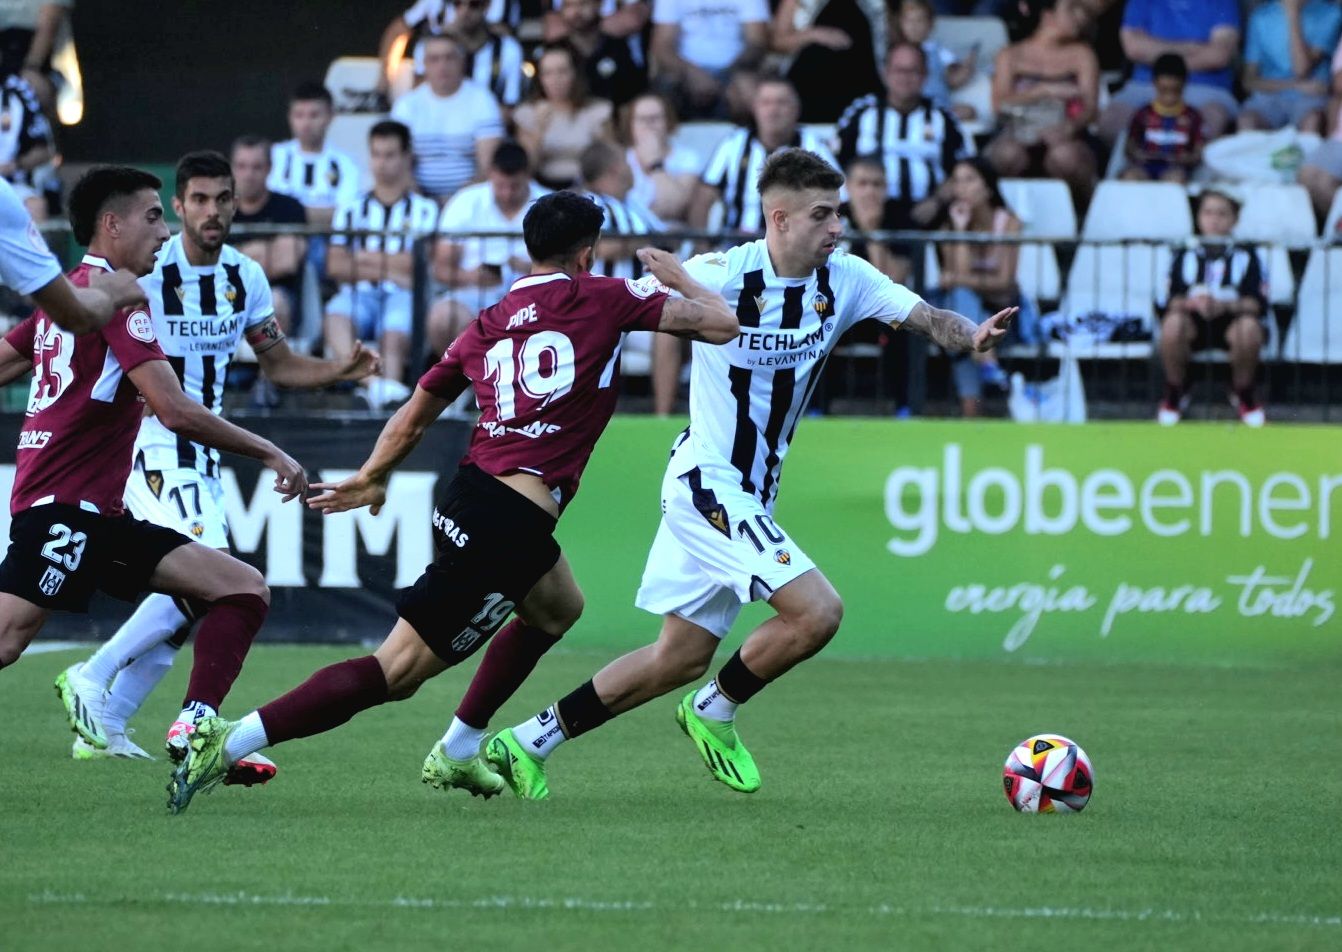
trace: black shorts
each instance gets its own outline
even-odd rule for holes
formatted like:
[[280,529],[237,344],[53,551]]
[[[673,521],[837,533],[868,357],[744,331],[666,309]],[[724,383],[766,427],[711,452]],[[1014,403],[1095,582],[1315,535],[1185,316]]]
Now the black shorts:
[[12,517],[9,552],[0,564],[0,591],[11,593],[46,609],[86,613],[94,590],[100,590],[120,600],[135,601],[147,588],[154,571],[167,554],[192,540],[180,533],[127,515],[109,517],[68,504],[48,503],[19,512]]
[[[1201,352],[1211,350],[1229,350],[1227,335],[1228,328],[1242,315],[1234,313],[1228,313],[1209,319],[1196,315],[1192,315],[1196,328],[1196,335],[1191,346],[1192,352]],[[1264,323],[1260,317],[1259,322],[1261,327]],[[1266,327],[1263,328],[1266,340]]]
[[553,537],[556,519],[528,499],[470,464],[460,467],[433,511],[435,558],[414,585],[398,594],[397,615],[411,624],[432,651],[450,665],[458,663],[487,641],[560,557],[560,547]]

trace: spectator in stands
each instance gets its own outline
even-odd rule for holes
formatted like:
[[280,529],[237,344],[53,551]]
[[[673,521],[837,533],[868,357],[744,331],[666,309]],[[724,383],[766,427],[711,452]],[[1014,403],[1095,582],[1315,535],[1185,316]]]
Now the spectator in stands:
[[[1177,424],[1188,406],[1187,373],[1191,353],[1208,350],[1228,350],[1231,369],[1232,401],[1245,425],[1261,427],[1266,417],[1255,396],[1255,381],[1265,334],[1263,323],[1267,310],[1266,289],[1257,252],[1251,246],[1234,243],[1185,248],[1173,258],[1169,279],[1168,301],[1161,326],[1160,350],[1165,376],[1165,393],[1156,418],[1163,425]],[[1195,216],[1198,235],[1225,239],[1232,234],[1240,208],[1236,197],[1219,188],[1208,188],[1197,197]]]
[[1120,37],[1124,52],[1133,65],[1132,76],[1111,99],[1099,121],[1100,137],[1110,146],[1128,125],[1133,113],[1154,98],[1152,67],[1159,55],[1172,52],[1181,55],[1190,71],[1184,98],[1201,113],[1207,142],[1222,135],[1238,113],[1238,103],[1232,91],[1234,79],[1232,65],[1238,52],[1241,19],[1238,0],[1185,0],[1177,3],[1166,0],[1127,0]]
[[[405,12],[391,21],[384,30],[379,46],[379,58],[382,64],[376,90],[384,96],[389,96],[394,78],[405,54],[411,56],[416,83],[424,77],[424,38],[444,34],[457,22],[459,8],[471,5],[473,0],[417,0]],[[521,4],[512,0],[475,0],[483,20],[493,26],[495,34],[501,36],[514,34],[520,24]],[[467,73],[483,86],[492,89],[493,63],[498,62],[501,75],[505,63],[511,63],[511,52],[501,43],[496,51],[499,59],[468,56]],[[507,105],[514,105],[516,100],[510,100],[496,90],[495,95]]]
[[756,184],[766,158],[780,148],[796,146],[819,154],[837,168],[838,164],[818,134],[798,126],[800,104],[796,90],[785,78],[773,76],[761,80],[754,93],[752,125],[733,130],[715,149],[691,198],[689,222],[695,228],[706,228],[712,207],[720,200],[723,206],[722,231],[756,233],[764,230],[763,212]]
[[1273,0],[1256,8],[1249,17],[1244,58],[1243,85],[1251,94],[1240,108],[1240,129],[1275,129],[1291,126],[1310,132],[1321,132],[1329,91],[1329,56],[1342,34],[1342,10],[1336,3],[1323,0]]
[[550,189],[565,189],[575,184],[579,177],[579,156],[590,142],[597,138],[613,139],[613,111],[610,101],[592,97],[588,92],[583,63],[572,46],[563,44],[545,49],[538,62],[536,82],[528,99],[514,112],[518,139],[528,151],[538,181]]
[[520,102],[525,84],[523,51],[520,43],[512,36],[489,30],[485,17],[488,0],[455,0],[456,18],[446,29],[459,40],[465,53],[465,74],[479,86],[488,90],[505,110],[511,110]]
[[490,158],[503,134],[503,125],[499,107],[492,94],[465,76],[466,50],[455,36],[445,34],[427,36],[424,41],[425,82],[398,99],[390,115],[410,129],[413,137],[415,179],[422,192],[440,202],[445,201],[463,186],[483,178]]
[[786,75],[801,95],[801,121],[807,123],[834,123],[846,107],[856,99],[881,90],[878,49],[884,51],[888,32],[888,17],[884,0],[782,0],[775,11],[771,27],[771,48],[788,59]]
[[0,90],[0,176],[12,184],[35,221],[42,221],[48,217],[47,203],[40,193],[33,175],[38,168],[52,159],[54,150],[51,128],[34,91],[23,76],[14,74],[5,78]]
[[[651,0],[599,0],[599,12],[601,19],[601,30],[604,34],[625,39],[629,45],[630,53],[635,61],[646,68],[647,62],[643,39],[649,28],[652,4]],[[563,0],[549,0],[550,9],[545,12],[542,29],[544,42],[548,45],[562,42],[570,38],[570,25],[562,14]]]
[[726,118],[726,94],[731,74],[737,70],[750,70],[759,65],[768,49],[769,6],[766,0],[740,0],[732,4],[718,0],[654,0],[651,51],[654,86],[672,98],[680,115],[688,119]]
[[[979,323],[1003,308],[1019,307],[1015,325],[1023,334],[1038,324],[1032,301],[1022,295],[1016,281],[1019,245],[1007,243],[995,244],[946,241],[939,248],[941,306],[955,310]],[[956,162],[951,179],[952,199],[939,228],[955,232],[1009,236],[1020,235],[1022,225],[1001,194],[997,172],[985,158],[973,157]],[[952,379],[965,416],[978,416],[984,385],[1005,391],[1008,381],[993,353],[952,356]]]
[[638,97],[620,109],[620,139],[627,148],[626,156],[633,178],[632,194],[664,222],[682,224],[688,221],[691,197],[704,165],[704,159],[692,150],[676,144],[673,139],[678,124],[674,108],[663,95],[649,92]]
[[1134,181],[1153,180],[1185,183],[1201,162],[1203,144],[1201,115],[1183,99],[1188,69],[1182,57],[1169,52],[1158,57],[1153,66],[1155,99],[1135,113],[1130,124],[1125,149],[1128,165],[1121,174],[1121,178]]
[[[525,213],[546,190],[532,181],[527,151],[517,142],[504,139],[493,153],[486,181],[464,187],[445,205],[437,223],[439,237],[434,248],[433,273],[436,280],[450,290],[432,306],[428,321],[428,336],[431,354],[441,354],[479,310],[500,298],[514,279],[528,273],[530,264],[522,237]],[[477,232],[510,232],[519,235],[518,239],[468,237]]]
[[56,77],[51,60],[57,40],[73,6],[73,0],[8,0],[0,6],[0,77],[19,73],[30,86],[49,122],[55,119]]
[[[231,160],[236,192],[234,225],[260,225],[264,224],[301,225],[306,221],[305,209],[297,199],[271,191],[267,185],[270,168],[270,143],[261,136],[244,135],[233,142]],[[302,235],[289,234],[264,237],[241,237],[234,243],[238,250],[260,263],[271,286],[276,319],[285,333],[290,334],[296,325],[307,243]]]
[[904,0],[900,3],[897,22],[898,32],[902,39],[920,46],[924,51],[928,72],[922,91],[938,107],[952,111],[959,119],[966,120],[975,118],[974,108],[966,104],[953,105],[950,96],[952,90],[961,88],[973,78],[977,65],[977,49],[962,59],[953,51],[932,37],[935,26],[935,14],[931,0]]
[[273,191],[292,196],[304,206],[309,222],[319,225],[330,225],[337,205],[352,201],[359,192],[359,170],[353,159],[344,152],[326,145],[326,135],[334,115],[331,93],[320,83],[304,82],[295,89],[290,98],[288,113],[288,124],[293,138],[274,144],[271,149],[271,170],[267,185]]
[[926,57],[920,45],[898,40],[889,50],[885,63],[886,102],[882,103],[874,94],[851,103],[838,124],[839,160],[846,166],[858,156],[878,156],[885,166],[890,198],[900,202],[902,227],[923,227],[939,216],[949,198],[948,178],[955,161],[974,152],[972,143],[951,113],[936,106],[921,93],[927,74]]
[[1078,211],[1086,209],[1098,178],[1097,146],[1089,137],[1088,126],[1097,116],[1099,85],[1098,60],[1089,45],[1079,39],[1087,12],[1073,0],[1040,0],[1041,16],[1034,33],[998,52],[993,77],[993,105],[1002,127],[988,147],[987,156],[1000,175],[1012,177],[1041,176],[1063,179],[1068,185]]
[[1299,172],[1299,181],[1309,192],[1319,224],[1324,224],[1335,196],[1342,185],[1342,41],[1339,42],[1334,52],[1331,67],[1331,97],[1325,111],[1325,132],[1328,138],[1306,157]]
[[[665,230],[664,224],[632,195],[633,173],[622,148],[612,143],[597,140],[584,151],[581,157],[582,182],[589,196],[604,211],[605,219],[592,273],[633,280],[642,276],[644,268],[635,253],[638,248],[656,243],[649,235]],[[631,362],[648,368],[652,381],[655,414],[667,415],[673,412],[678,389],[681,361],[680,340],[668,335],[638,331],[627,334],[621,353],[622,371],[628,372]],[[658,347],[663,336],[674,346],[668,348]]]
[[635,59],[627,37],[606,33],[601,12],[601,0],[560,0],[559,14],[567,28],[564,42],[573,47],[585,65],[585,77],[589,92],[597,98],[608,100],[617,108],[643,92],[647,87],[648,78],[646,63]]
[[[327,306],[325,336],[327,356],[342,361],[352,352],[355,340],[378,340],[384,376],[367,381],[361,391],[374,410],[406,398],[411,390],[402,382],[409,355],[413,316],[413,240],[433,233],[439,212],[435,202],[413,191],[411,132],[403,123],[386,119],[371,127],[368,140],[373,189],[337,209],[329,256],[329,273],[342,284]],[[387,234],[350,235],[355,231],[383,232]]]

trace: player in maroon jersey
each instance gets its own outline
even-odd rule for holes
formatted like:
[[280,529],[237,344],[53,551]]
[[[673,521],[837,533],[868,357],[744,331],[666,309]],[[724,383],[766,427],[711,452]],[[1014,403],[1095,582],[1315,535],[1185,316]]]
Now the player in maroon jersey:
[[[185,707],[212,715],[233,683],[252,640],[268,610],[268,590],[259,572],[243,563],[176,532],[134,518],[125,512],[122,496],[132,463],[132,447],[146,405],[171,429],[189,439],[256,459],[276,472],[276,489],[290,499],[306,493],[303,468],[271,443],[229,423],[187,398],[155,339],[152,320],[144,309],[126,308],[99,330],[75,336],[39,310],[0,341],[0,376],[24,364],[35,372],[25,423],[20,434],[11,503],[11,546],[0,567],[0,667],[14,663],[54,610],[85,612],[95,588],[130,601],[148,589],[180,596],[208,605],[199,633]],[[90,251],[68,277],[75,287],[87,286],[92,274],[126,268],[139,276],[152,271],[156,251],[168,237],[156,177],[134,168],[106,167],[88,172],[70,192],[70,215],[76,239]],[[65,697],[74,730],[95,747],[106,747],[95,698]]]
[[169,804],[174,813],[186,808],[195,793],[220,781],[231,763],[269,745],[330,730],[366,708],[411,696],[423,682],[462,661],[494,635],[514,610],[519,618],[497,635],[507,650],[489,652],[485,665],[493,665],[486,691],[467,701],[479,722],[467,720],[475,734],[453,757],[437,742],[424,762],[423,779],[439,787],[458,787],[487,797],[503,790],[502,779],[478,757],[488,716],[522,683],[540,657],[579,618],[582,595],[553,535],[557,519],[574,494],[587,461],[616,406],[619,352],[624,331],[653,330],[723,344],[739,334],[738,320],[722,298],[691,279],[673,255],[649,248],[638,253],[653,275],[683,299],[632,282],[589,274],[604,213],[586,197],[562,191],[539,199],[524,218],[524,239],[533,264],[531,275],[517,280],[500,302],[484,310],[421,380],[409,402],[390,419],[359,473],[338,484],[317,484],[309,506],[325,513],[382,505],[390,473],[418,443],[424,430],[471,384],[482,412],[467,453],[433,513],[435,560],[397,603],[398,620],[376,653],[323,668],[300,686],[235,723],[211,718],[198,725],[187,760],[174,773]]

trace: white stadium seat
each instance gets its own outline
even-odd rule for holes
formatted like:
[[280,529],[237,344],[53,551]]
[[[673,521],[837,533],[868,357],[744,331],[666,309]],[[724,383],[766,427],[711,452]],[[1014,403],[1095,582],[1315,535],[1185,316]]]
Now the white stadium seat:
[[1328,239],[1332,239],[1336,235],[1339,222],[1342,218],[1342,188],[1335,195],[1326,219],[1323,231],[1323,236]]
[[1194,233],[1193,221],[1187,194],[1183,187],[1175,183],[1151,182],[1102,181],[1095,192],[1083,226],[1082,237],[1093,241],[1132,239],[1183,241]]
[[726,122],[688,122],[680,125],[674,135],[673,139],[675,144],[683,147],[701,157],[702,161],[707,164],[718,144],[737,128],[734,124]]
[[1011,210],[1022,220],[1025,235],[1069,238],[1077,235],[1077,218],[1069,190],[1063,181],[1055,179],[1034,179],[1002,178],[999,183],[1002,194]]
[[323,84],[332,94],[337,112],[350,111],[352,103],[356,101],[359,94],[369,93],[375,89],[380,71],[380,62],[377,57],[355,56],[345,56],[334,59],[328,68]]
[[1287,361],[1318,364],[1342,363],[1342,248],[1312,250],[1301,281],[1296,312],[1282,342],[1281,357]]
[[959,54],[964,55],[974,48],[978,47],[977,73],[991,74],[996,54],[1010,42],[1004,21],[996,16],[939,16],[936,20],[932,36],[933,39]]
[[1312,244],[1316,237],[1314,212],[1308,193],[1304,187],[1297,184],[1255,184],[1243,190],[1244,199],[1235,231],[1235,236],[1258,242],[1297,245]]
[[370,128],[385,117],[381,114],[366,113],[336,114],[327,132],[326,145],[344,151],[354,161],[360,172],[360,189],[371,188],[371,174],[368,168],[368,147],[367,136]]

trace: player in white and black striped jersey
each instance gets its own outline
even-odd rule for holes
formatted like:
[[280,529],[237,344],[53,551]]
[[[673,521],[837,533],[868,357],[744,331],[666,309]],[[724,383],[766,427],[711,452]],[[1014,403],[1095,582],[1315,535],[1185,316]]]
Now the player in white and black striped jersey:
[[[410,349],[413,315],[413,270],[412,247],[415,238],[432,234],[438,222],[438,204],[413,190],[410,129],[396,120],[384,120],[371,127],[368,138],[373,189],[338,207],[327,265],[330,276],[341,283],[337,294],[327,303],[325,337],[327,352],[338,361],[357,351],[359,340],[378,340],[382,354],[383,376],[369,382],[365,395],[374,407],[409,396],[410,391],[402,381]],[[359,234],[355,232],[386,232],[382,234]]]
[[271,148],[271,172],[266,184],[270,190],[296,198],[306,207],[309,223],[330,224],[337,205],[352,199],[359,192],[359,170],[353,159],[345,153],[326,144],[326,134],[334,115],[332,96],[320,83],[304,82],[296,88],[289,99],[288,122],[293,138],[273,144]]
[[[316,388],[342,380],[357,380],[377,370],[377,354],[361,350],[341,362],[309,358],[290,350],[274,316],[269,285],[260,264],[225,243],[234,213],[234,185],[228,160],[215,152],[194,152],[178,162],[173,206],[183,228],[160,249],[153,272],[142,279],[157,339],[188,397],[216,414],[221,413],[224,383],[232,356],[244,338],[251,345],[264,372],[282,387]],[[218,452],[178,436],[152,415],[142,422],[134,450],[134,465],[125,490],[126,506],[136,517],[174,529],[213,548],[229,548]],[[110,735],[124,736],[126,723],[169,668],[196,615],[192,607],[169,596],[154,593],[144,600],[120,630],[85,663],[81,673],[100,689],[110,686],[103,725]],[[77,739],[73,756],[85,760],[103,754]],[[116,756],[148,757],[129,741],[113,752]]]
[[6,78],[0,88],[0,166],[9,169],[5,176],[27,201],[37,196],[32,178],[33,170],[50,158],[53,148],[51,129],[32,88],[22,76],[15,74]]
[[1002,340],[1016,308],[1005,309],[978,326],[962,315],[930,306],[862,260],[835,250],[843,228],[838,213],[843,177],[818,155],[790,148],[769,158],[758,184],[766,210],[766,238],[687,262],[686,271],[735,305],[742,331],[735,341],[715,349],[695,346],[691,385],[690,426],[676,440],[662,486],[662,521],[648,557],[636,604],[664,617],[658,642],[622,656],[540,715],[501,733],[490,745],[490,762],[508,764],[503,774],[520,797],[546,788],[544,760],[558,745],[702,675],[745,602],[766,599],[776,614],[754,630],[712,681],[682,697],[676,718],[715,777],[740,792],[757,790],[760,775],[734,727],[735,709],[792,667],[822,649],[838,629],[843,607],[831,584],[773,517],[783,464],[809,396],[835,342],[858,320],[875,319],[926,335],[949,352],[991,349]]
[[858,156],[877,156],[885,166],[889,197],[899,202],[907,219],[906,227],[929,224],[938,212],[937,193],[947,181],[956,161],[974,153],[973,143],[950,112],[938,107],[921,94],[927,71],[925,54],[919,45],[903,42],[892,45],[885,60],[886,97],[871,94],[851,103],[837,124],[838,158],[845,169]]
[[752,102],[753,124],[730,133],[716,148],[705,167],[690,204],[689,219],[691,226],[706,228],[712,205],[721,200],[723,211],[721,230],[754,234],[764,230],[764,216],[756,184],[768,157],[783,147],[799,147],[821,156],[837,170],[839,166],[820,136],[810,130],[799,128],[800,101],[792,84],[784,78],[772,77],[760,80]]

